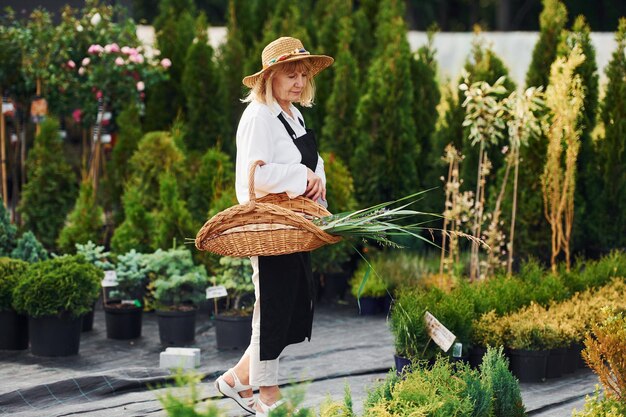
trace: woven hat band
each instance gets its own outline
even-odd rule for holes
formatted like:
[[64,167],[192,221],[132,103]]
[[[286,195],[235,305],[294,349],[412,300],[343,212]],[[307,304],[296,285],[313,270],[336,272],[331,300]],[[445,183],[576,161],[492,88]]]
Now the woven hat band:
[[263,70],[267,69],[268,68],[272,65],[276,63],[281,62],[293,56],[304,55],[310,55],[310,52],[303,48],[298,48],[292,51],[281,55],[275,58],[273,58],[266,62],[263,66]]

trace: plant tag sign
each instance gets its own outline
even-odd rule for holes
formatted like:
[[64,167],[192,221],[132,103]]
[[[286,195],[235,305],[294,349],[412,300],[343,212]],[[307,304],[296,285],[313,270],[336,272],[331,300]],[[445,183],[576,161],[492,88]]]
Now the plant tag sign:
[[429,335],[434,342],[445,352],[447,352],[453,344],[456,336],[451,332],[436,319],[432,314],[427,311],[424,318],[427,326],[427,330]]
[[101,282],[101,286],[104,287],[113,287],[118,285],[117,277],[116,272],[115,270],[106,270],[108,271],[104,271],[104,278]]
[[225,287],[223,286],[214,286],[206,288],[206,299],[209,299],[223,297],[227,296],[227,291]]

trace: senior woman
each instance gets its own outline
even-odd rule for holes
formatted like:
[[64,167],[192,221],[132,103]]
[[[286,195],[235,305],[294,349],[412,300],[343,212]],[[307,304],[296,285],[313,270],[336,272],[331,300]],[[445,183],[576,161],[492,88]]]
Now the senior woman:
[[[297,38],[282,37],[267,45],[262,52],[262,70],[243,79],[243,84],[251,89],[244,102],[249,103],[242,115],[237,131],[236,190],[239,203],[248,202],[248,175],[251,164],[259,159],[265,163],[257,168],[254,176],[256,197],[261,197],[267,194],[286,192],[290,198],[302,195],[324,204],[326,197],[326,181],[323,161],[318,153],[314,132],[306,128],[302,115],[293,103],[309,108],[313,103],[314,91],[313,77],[334,62],[332,57],[310,54]],[[278,358],[285,347],[311,338],[314,292],[310,256],[307,251],[288,255],[251,257],[256,300],[254,305],[251,342],[239,362],[216,380],[215,385],[219,392],[237,402],[244,410],[262,417],[281,403],[278,385]],[[259,398],[254,400],[252,387],[259,387]]]

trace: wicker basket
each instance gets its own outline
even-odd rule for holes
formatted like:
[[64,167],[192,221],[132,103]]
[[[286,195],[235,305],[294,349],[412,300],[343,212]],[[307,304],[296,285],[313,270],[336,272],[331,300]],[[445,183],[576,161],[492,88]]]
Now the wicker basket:
[[331,215],[323,206],[307,198],[301,196],[291,199],[284,193],[268,195],[259,199],[255,196],[254,177],[256,167],[264,163],[258,160],[250,167],[249,182],[249,202],[232,207],[217,214],[205,223],[196,236],[195,243],[198,249],[226,256],[239,257],[280,255],[313,250],[327,244],[340,242],[340,237],[331,235],[321,230],[304,216],[321,217]]

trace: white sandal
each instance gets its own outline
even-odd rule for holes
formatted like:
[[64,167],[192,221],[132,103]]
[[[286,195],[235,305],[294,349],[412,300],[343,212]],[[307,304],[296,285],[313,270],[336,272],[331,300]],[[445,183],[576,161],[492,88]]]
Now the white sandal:
[[[248,413],[255,414],[255,405],[256,401],[254,396],[242,398],[239,393],[253,388],[249,385],[244,385],[241,383],[233,369],[231,368],[218,378],[216,380],[214,384],[216,389],[224,396],[232,399]],[[234,382],[234,386],[230,386],[224,379],[224,376],[230,373]]]
[[260,398],[258,398],[256,402],[261,409],[263,411],[256,411],[256,417],[267,417],[269,412],[277,408],[282,405],[286,401],[282,399],[277,401],[271,405],[269,405],[269,406],[262,402]]

